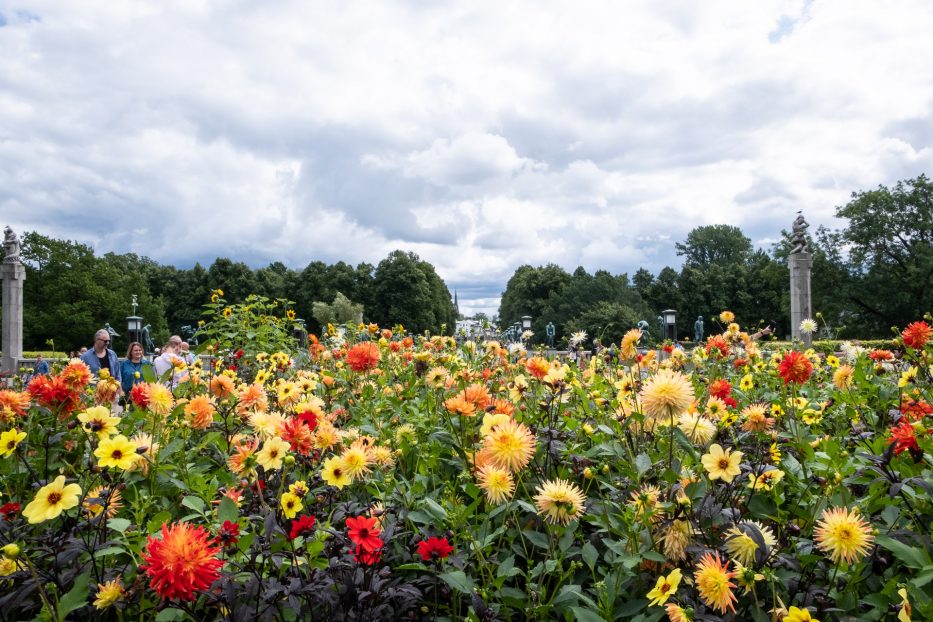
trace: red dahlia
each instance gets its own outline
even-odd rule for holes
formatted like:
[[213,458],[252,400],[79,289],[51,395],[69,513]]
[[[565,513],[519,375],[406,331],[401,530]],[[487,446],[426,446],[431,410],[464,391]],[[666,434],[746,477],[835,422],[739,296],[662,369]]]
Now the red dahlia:
[[315,517],[310,515],[302,515],[292,522],[290,532],[290,539],[294,540],[298,537],[311,532],[316,522]]
[[431,537],[427,540],[420,541],[417,548],[418,553],[424,561],[430,561],[433,559],[439,559],[448,557],[454,550],[446,538]]
[[785,385],[790,383],[803,384],[809,379],[813,371],[813,367],[811,361],[801,353],[794,350],[787,352],[778,367],[778,371],[783,380]]
[[717,379],[710,384],[709,391],[711,396],[724,399],[730,396],[732,388],[731,384],[729,381],[722,379]]
[[894,453],[899,454],[906,450],[915,451],[919,450],[916,433],[912,425],[905,421],[903,421],[890,429],[891,436],[887,439],[889,443],[894,443]]
[[924,321],[918,321],[910,324],[903,330],[902,335],[903,340],[906,346],[916,349],[922,349],[929,340],[933,329]]
[[709,355],[715,352],[722,357],[726,357],[729,356],[731,348],[727,340],[721,335],[716,335],[709,338],[705,347],[705,351]]
[[383,542],[379,536],[380,532],[377,526],[377,520],[373,518],[362,516],[358,517],[348,517],[346,520],[346,525],[348,529],[348,536],[351,541],[369,551],[375,551],[383,547]]
[[149,576],[152,589],[165,599],[192,600],[196,598],[196,593],[208,589],[219,576],[219,570],[224,563],[215,557],[220,551],[215,538],[209,538],[208,532],[202,527],[182,522],[170,525],[166,524],[162,526],[162,539],[148,538],[146,550],[142,555],[147,564],[139,567]]
[[347,352],[346,359],[348,364],[353,371],[360,372],[373,369],[378,365],[380,358],[380,353],[378,345],[372,342],[363,342],[355,345]]

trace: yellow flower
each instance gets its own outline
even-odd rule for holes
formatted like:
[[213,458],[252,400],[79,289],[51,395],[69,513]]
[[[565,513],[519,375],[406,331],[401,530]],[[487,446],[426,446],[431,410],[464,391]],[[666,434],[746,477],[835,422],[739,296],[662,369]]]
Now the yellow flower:
[[694,389],[688,377],[677,371],[665,369],[650,377],[645,383],[640,394],[642,405],[646,418],[652,419],[657,423],[664,425],[673,425],[677,417],[688,409],[694,399]]
[[20,442],[26,438],[26,432],[20,432],[14,428],[13,428],[0,434],[0,456],[5,457],[9,457],[13,453]]
[[488,435],[492,431],[494,427],[511,420],[511,418],[508,414],[491,412],[484,415],[482,425],[480,431],[480,435],[484,437]]
[[288,519],[293,519],[302,508],[302,501],[300,497],[291,492],[284,492],[281,497],[281,504],[284,516]]
[[725,549],[731,556],[746,566],[764,563],[768,558],[772,549],[776,545],[776,540],[771,529],[756,521],[746,520],[732,527],[726,532]]
[[123,597],[124,592],[120,577],[116,578],[103,584],[98,584],[97,596],[92,604],[99,610],[105,609],[111,606]]
[[484,439],[483,448],[488,454],[491,462],[496,465],[517,472],[526,466],[530,461],[534,454],[536,446],[535,438],[524,424],[510,419],[495,427]]
[[356,446],[351,446],[345,450],[341,456],[343,467],[348,477],[353,481],[370,472],[369,465],[371,461],[364,448]]
[[778,466],[781,462],[782,454],[776,443],[772,443],[769,449],[770,456],[773,464]]
[[834,355],[828,355],[826,358],[826,363],[829,367],[834,368],[838,368],[840,364],[840,360]]
[[714,423],[704,416],[698,413],[690,413],[686,412],[681,414],[678,420],[678,426],[685,435],[693,442],[700,445],[705,445],[712,437],[716,431],[716,427]]
[[347,474],[341,457],[330,457],[323,462],[321,475],[323,480],[329,485],[334,486],[340,489],[352,483],[351,477]]
[[898,614],[898,622],[911,622],[912,609],[907,594],[907,590],[904,588],[900,588],[896,593],[901,597],[900,610]]
[[671,523],[664,531],[661,540],[661,544],[664,554],[671,560],[675,562],[686,558],[685,549],[690,542],[690,540],[693,530],[689,522],[681,519],[675,519]]
[[485,492],[487,500],[491,503],[497,505],[510,498],[514,490],[514,481],[511,472],[506,468],[496,466],[492,464],[488,464],[479,469],[478,475],[478,485]]
[[265,441],[262,448],[256,455],[256,462],[266,470],[274,470],[281,469],[283,463],[283,459],[288,453],[290,446],[287,442],[278,437],[272,437]]
[[53,519],[60,515],[62,511],[70,509],[78,505],[81,489],[78,484],[65,484],[65,476],[59,475],[54,481],[41,488],[32,502],[28,504],[22,513],[28,520],[29,524],[34,524]]
[[801,609],[791,605],[787,615],[783,618],[782,622],[819,622],[819,620],[812,618],[809,612],[806,608]]
[[778,483],[784,476],[784,472],[779,469],[766,470],[759,474],[752,473],[748,473],[749,481],[748,487],[757,490],[764,490],[768,491],[772,490],[774,485]]
[[110,439],[103,439],[93,454],[98,458],[99,467],[112,467],[124,470],[132,468],[135,464],[138,458],[136,453],[137,445],[122,434]]
[[727,324],[731,323],[735,320],[735,316],[733,312],[727,310],[723,311],[719,314],[719,318],[722,323]]
[[645,596],[650,599],[649,606],[662,605],[676,592],[682,577],[681,570],[676,568],[667,576],[658,577],[656,586]]
[[722,562],[717,551],[715,554],[707,552],[701,559],[694,574],[695,584],[704,603],[722,613],[728,608],[735,612],[734,604],[737,600],[731,589],[736,585],[729,580],[735,576],[735,571],[728,571],[728,564]]
[[233,312],[231,308],[230,307],[226,307],[225,309],[224,307],[223,314],[224,318],[228,318],[232,316]]
[[740,382],[740,389],[743,391],[748,391],[754,388],[754,382],[752,374],[745,374],[742,378]]
[[18,561],[4,557],[0,559],[0,577],[5,577],[18,571],[25,569],[20,561]]
[[731,483],[736,475],[741,472],[739,465],[743,456],[743,452],[736,451],[734,452],[728,449],[723,449],[719,444],[713,444],[710,448],[710,452],[706,454],[702,458],[702,463],[708,474],[711,480],[722,479],[724,482]]
[[850,512],[847,508],[842,507],[824,510],[814,532],[814,538],[819,548],[825,553],[829,554],[831,560],[835,563],[845,562],[850,563],[867,554],[874,539],[870,525],[859,516],[858,510],[854,509]]
[[112,415],[110,408],[102,406],[94,406],[77,415],[77,419],[81,422],[88,433],[96,434],[100,441],[116,433],[120,418]]
[[833,383],[836,388],[840,390],[844,390],[850,388],[853,382],[854,369],[851,365],[845,364],[838,367],[833,374]]
[[578,487],[566,480],[556,479],[557,480],[546,481],[536,489],[537,494],[534,498],[539,512],[543,514],[547,522],[566,524],[581,515],[586,498]]
[[15,543],[9,543],[0,549],[4,557],[11,559],[15,559],[19,556],[20,552],[20,547]]

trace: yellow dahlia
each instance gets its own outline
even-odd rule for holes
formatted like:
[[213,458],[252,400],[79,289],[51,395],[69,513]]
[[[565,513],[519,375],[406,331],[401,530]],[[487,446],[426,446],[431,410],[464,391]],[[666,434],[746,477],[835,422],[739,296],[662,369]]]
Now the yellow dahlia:
[[116,578],[103,584],[98,584],[96,597],[92,604],[99,610],[105,609],[111,606],[123,597],[124,591],[120,577]]
[[680,415],[678,421],[678,426],[685,435],[689,439],[694,443],[700,445],[705,445],[712,438],[716,431],[716,427],[714,423],[704,416],[698,413],[685,412]]
[[649,599],[649,606],[658,606],[662,605],[676,592],[682,577],[681,569],[675,568],[669,575],[658,577],[655,587],[645,596]]
[[864,556],[869,550],[874,538],[870,524],[861,518],[857,509],[850,511],[844,507],[824,510],[814,532],[814,537],[819,548],[825,553],[829,554],[831,560],[835,563],[843,561],[850,563]]
[[55,480],[40,489],[33,500],[26,507],[22,512],[30,524],[34,524],[53,519],[60,515],[62,511],[70,509],[78,505],[81,489],[78,484],[65,484],[66,478],[60,474]]
[[767,559],[776,543],[776,539],[770,528],[752,520],[747,520],[735,525],[726,532],[725,548],[729,555],[739,561],[742,565],[749,566],[762,563]]
[[133,468],[138,458],[136,453],[137,445],[122,434],[110,439],[110,438],[102,440],[94,453],[98,460],[99,467],[112,467],[127,470]]
[[728,569],[728,563],[724,563],[720,558],[718,552],[714,553],[707,552],[701,559],[694,574],[694,580],[701,598],[706,605],[724,614],[727,608],[735,612],[734,604],[737,600],[732,590],[736,585],[729,580],[735,576],[735,572]]
[[648,379],[641,390],[640,397],[645,416],[663,425],[672,425],[677,417],[688,409],[695,397],[693,386],[687,376],[677,371],[666,369],[660,371]]
[[369,465],[371,461],[366,451],[360,446],[355,445],[346,449],[341,456],[342,463],[347,475],[354,481],[370,472]]
[[844,390],[850,388],[853,382],[854,369],[851,365],[845,364],[838,367],[833,374],[833,383],[836,388],[840,390]]
[[581,515],[586,498],[580,489],[571,482],[560,479],[546,481],[536,489],[537,494],[534,498],[539,512],[543,514],[546,522],[566,524]]
[[511,472],[506,468],[499,467],[492,464],[488,464],[480,468],[478,475],[478,485],[485,493],[487,500],[491,503],[497,505],[510,498],[514,490],[514,481]]
[[535,447],[535,439],[528,428],[522,424],[510,419],[493,428],[488,435],[484,438],[483,449],[487,452],[491,462],[501,467],[517,472],[526,466],[534,455]]
[[724,449],[719,444],[714,444],[710,447],[710,451],[702,457],[702,463],[709,476],[710,480],[722,479],[724,482],[731,483],[736,475],[740,473],[739,465],[743,456],[743,452]]
[[352,479],[347,473],[343,461],[340,457],[334,456],[325,460],[322,466],[321,477],[329,485],[334,486],[340,489],[352,483]]
[[256,455],[256,462],[266,470],[276,470],[282,468],[283,460],[288,453],[290,447],[289,443],[278,437],[272,437],[264,442],[262,448]]

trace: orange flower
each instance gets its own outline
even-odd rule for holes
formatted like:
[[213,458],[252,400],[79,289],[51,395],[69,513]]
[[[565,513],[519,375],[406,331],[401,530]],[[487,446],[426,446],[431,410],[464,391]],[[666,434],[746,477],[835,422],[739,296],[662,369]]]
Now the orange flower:
[[728,608],[735,612],[734,604],[737,600],[732,590],[736,585],[730,581],[737,573],[728,571],[728,563],[724,563],[720,558],[718,552],[714,554],[707,552],[701,559],[694,574],[695,583],[704,603],[722,613]]
[[374,369],[378,364],[380,360],[380,353],[378,345],[373,342],[363,342],[355,345],[347,352],[346,359],[349,366],[353,371],[362,372]]
[[227,462],[228,466],[233,473],[239,475],[247,476],[253,473],[257,464],[255,454],[259,447],[259,439],[247,438],[238,443],[235,448],[235,453],[229,457]]
[[461,394],[464,399],[474,404],[477,410],[485,410],[487,406],[491,403],[491,398],[489,393],[485,386],[480,384],[472,384],[467,387],[464,390]]
[[223,375],[217,375],[210,381],[210,390],[212,395],[221,399],[225,398],[233,394],[234,390],[234,385],[233,381],[229,376]]
[[726,339],[721,335],[716,335],[709,338],[705,347],[706,354],[710,354],[715,350],[720,356],[725,357],[729,356],[730,352],[730,346]]
[[525,362],[525,368],[531,375],[540,380],[543,379],[550,369],[550,363],[545,359],[543,357],[535,356]]
[[791,350],[785,354],[778,367],[778,371],[783,380],[785,385],[790,383],[801,384],[805,383],[810,377],[813,371],[813,367],[811,361],[801,353],[794,350]]
[[196,599],[196,592],[207,590],[219,576],[219,570],[224,563],[215,557],[221,550],[215,538],[209,538],[206,530],[200,526],[195,527],[183,522],[170,525],[164,524],[162,528],[162,540],[149,536],[146,551],[141,555],[147,564],[139,567],[150,577],[150,585],[162,598],[188,601]]
[[[30,396],[26,393],[22,393],[10,390],[0,390],[0,413],[9,413],[11,420],[13,415],[24,417],[30,405]],[[6,416],[0,415],[0,419],[5,420]]]
[[59,376],[64,384],[68,387],[74,389],[81,389],[88,385],[93,377],[90,368],[82,361],[78,360],[74,360],[67,365],[61,372]]
[[445,400],[444,404],[445,408],[455,414],[458,414],[464,416],[475,416],[475,405],[471,402],[465,399],[460,395]]
[[213,421],[215,410],[214,404],[209,397],[201,395],[193,398],[186,405],[184,410],[187,422],[192,429],[201,430],[208,428]]
[[933,329],[924,321],[918,321],[910,324],[904,329],[901,335],[906,346],[916,349],[922,349],[929,340]]
[[268,410],[268,398],[264,388],[261,384],[256,383],[242,387],[238,392],[238,398],[237,411],[240,416],[244,416],[252,412],[264,412]]

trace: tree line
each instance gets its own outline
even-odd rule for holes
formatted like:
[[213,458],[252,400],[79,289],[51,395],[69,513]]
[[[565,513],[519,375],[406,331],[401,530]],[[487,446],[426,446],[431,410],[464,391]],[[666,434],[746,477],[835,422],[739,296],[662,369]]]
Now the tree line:
[[[790,311],[788,258],[792,245],[790,232],[782,231],[781,240],[768,250],[757,249],[738,227],[722,224],[696,227],[674,248],[683,261],[679,269],[667,266],[655,274],[643,268],[616,276],[600,269],[591,275],[581,267],[570,274],[558,265],[520,266],[507,283],[499,310],[500,324],[509,325],[530,314],[538,341],[544,338],[546,323],[554,322],[558,340],[582,329],[605,344],[618,340],[641,319],[647,321],[653,336],[659,335],[657,316],[665,309],[676,309],[678,338],[693,339],[696,318],[703,315],[706,334],[722,329],[717,320],[719,312],[730,309],[745,328],[756,328],[774,322],[777,336],[788,336]],[[850,202],[836,208],[836,216],[847,224],[838,230],[821,227],[806,238],[813,261],[811,280],[812,307],[824,336],[843,338],[889,338],[892,326],[905,326],[933,308],[933,183],[924,175],[886,187],[852,193]]]
[[88,244],[50,238],[35,231],[22,235],[21,258],[25,266],[23,336],[25,349],[48,349],[52,341],[59,352],[89,346],[94,332],[108,322],[121,337],[113,339],[116,351],[127,346],[125,317],[132,315],[132,296],[137,295],[137,313],[150,328],[150,334],[158,346],[172,334],[180,334],[185,326],[196,328],[213,290],[221,289],[230,303],[242,302],[251,294],[293,301],[297,316],[305,320],[308,330],[319,334],[322,327],[315,318],[314,305],[342,309],[345,298],[362,307],[362,320],[387,327],[399,323],[411,332],[453,332],[457,317],[450,293],[432,265],[411,252],[393,251],[376,266],[363,262],[354,267],[342,261],[332,264],[313,260],[303,269],[294,271],[279,261],[257,269],[228,258],[218,258],[207,268],[198,263],[189,269],[160,264],[144,255],[107,253],[98,257]]

